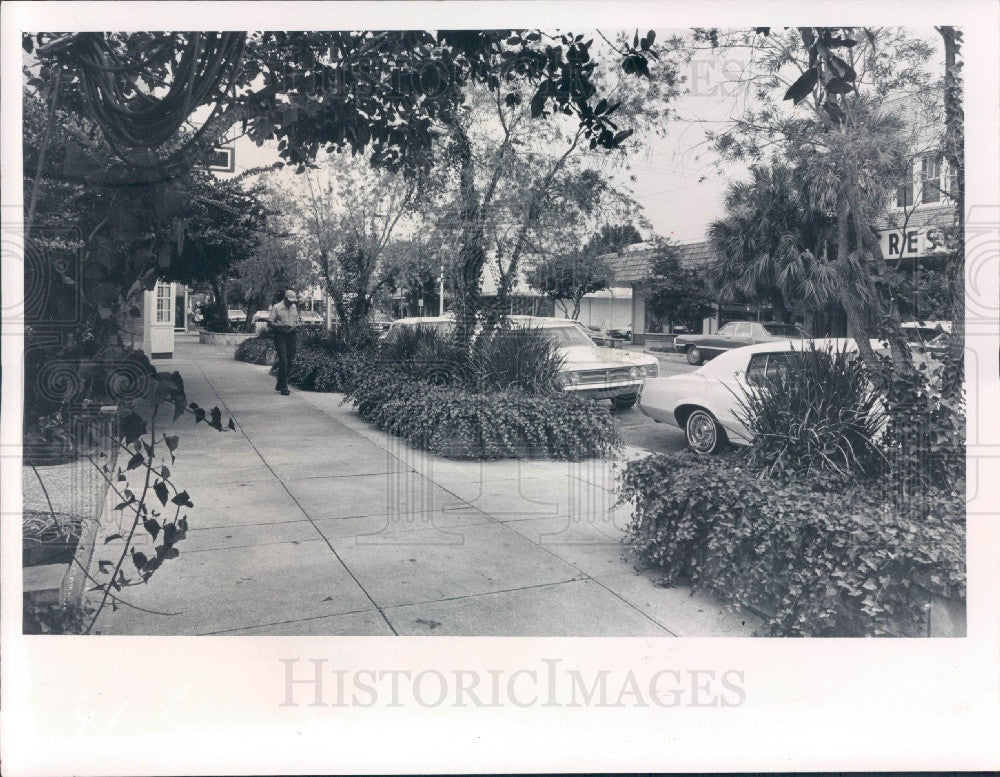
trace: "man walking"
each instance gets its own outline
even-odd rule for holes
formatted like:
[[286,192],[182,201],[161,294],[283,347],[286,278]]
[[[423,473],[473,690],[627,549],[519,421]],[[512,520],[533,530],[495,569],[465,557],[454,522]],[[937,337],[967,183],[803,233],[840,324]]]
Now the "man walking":
[[278,362],[277,367],[278,371],[276,390],[286,397],[290,394],[287,382],[290,369],[295,357],[296,343],[296,333],[301,321],[299,312],[296,302],[296,294],[294,290],[287,289],[283,299],[270,308],[269,325],[274,337]]

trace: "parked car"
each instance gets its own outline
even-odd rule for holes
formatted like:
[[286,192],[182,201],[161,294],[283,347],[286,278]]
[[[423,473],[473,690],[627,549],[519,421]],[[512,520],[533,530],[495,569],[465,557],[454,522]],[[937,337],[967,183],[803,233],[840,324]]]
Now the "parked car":
[[402,331],[409,329],[420,328],[434,331],[442,335],[449,335],[454,331],[455,323],[454,317],[449,315],[438,317],[404,317],[391,322],[379,340],[383,343],[390,344],[396,341]]
[[698,365],[729,350],[759,343],[780,342],[803,339],[808,337],[794,325],[772,322],[733,321],[726,324],[717,333],[695,335],[689,334],[679,335],[674,341],[674,347],[677,352],[685,354],[688,362],[693,365]]
[[323,316],[314,311],[308,310],[300,310],[300,319],[302,328],[309,329],[313,329],[322,328],[325,323]]
[[632,339],[632,333],[631,329],[621,329],[615,328],[607,330],[607,335],[615,339],[630,340]]
[[388,332],[392,325],[394,320],[385,314],[377,313],[372,318],[372,324],[375,331],[383,333]]
[[584,324],[583,326],[588,336],[599,346],[614,346],[614,338],[608,333],[598,327]]
[[227,318],[229,323],[235,325],[241,325],[245,323],[247,314],[246,311],[240,308],[229,308],[227,312]]
[[[698,454],[717,453],[729,444],[746,445],[750,443],[750,433],[737,416],[738,399],[754,381],[766,379],[777,372],[786,369],[790,359],[796,358],[796,353],[814,344],[817,349],[857,351],[854,339],[823,338],[813,340],[805,339],[763,343],[729,350],[694,372],[647,381],[640,400],[641,409],[655,421],[675,426],[684,431],[688,446]],[[870,344],[877,353],[887,353],[887,344],[873,339]]]
[[[655,356],[599,347],[589,335],[587,328],[579,322],[565,319],[515,315],[507,317],[513,327],[536,327],[551,341],[563,359],[559,379],[562,390],[582,396],[610,400],[616,409],[624,410],[633,406],[640,396],[645,380],[658,375],[658,362]],[[444,334],[454,331],[455,324],[453,316],[397,319],[381,341],[390,343],[403,329],[416,327],[432,329]]]
[[[300,312],[301,324],[303,328],[309,329],[316,328],[322,328],[325,323],[323,317],[314,311],[304,310]],[[268,330],[268,326],[270,310],[262,310],[257,312],[252,316],[253,331],[258,334],[262,333]]]

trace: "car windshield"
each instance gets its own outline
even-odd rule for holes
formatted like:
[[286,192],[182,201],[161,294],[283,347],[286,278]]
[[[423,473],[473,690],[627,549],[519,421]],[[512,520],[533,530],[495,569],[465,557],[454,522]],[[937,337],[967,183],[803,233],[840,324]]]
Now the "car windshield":
[[802,334],[798,328],[792,325],[782,324],[761,324],[768,334],[772,336],[786,337],[801,337]]
[[592,340],[578,328],[573,326],[565,326],[563,327],[547,327],[539,329],[543,334],[552,344],[558,348],[563,348],[577,346],[593,346],[594,344]]

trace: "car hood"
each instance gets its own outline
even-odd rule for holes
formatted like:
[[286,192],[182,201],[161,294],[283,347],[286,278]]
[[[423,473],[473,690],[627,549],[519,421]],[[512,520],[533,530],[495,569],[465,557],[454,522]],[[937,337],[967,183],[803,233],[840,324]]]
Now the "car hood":
[[638,366],[658,363],[655,356],[632,353],[624,350],[582,346],[573,346],[564,348],[558,348],[557,352],[564,358],[564,369],[576,370],[581,369],[596,369],[626,366]]

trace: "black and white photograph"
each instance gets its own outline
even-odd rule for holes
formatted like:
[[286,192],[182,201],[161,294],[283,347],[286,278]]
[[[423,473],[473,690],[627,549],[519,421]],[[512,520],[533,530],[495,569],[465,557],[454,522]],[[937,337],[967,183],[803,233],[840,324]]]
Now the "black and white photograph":
[[[275,719],[282,707],[397,705],[398,677],[320,674],[350,637],[403,656],[410,646],[452,657],[451,638],[561,638],[569,646],[623,638],[659,651],[704,638],[754,649],[853,650],[964,650],[971,633],[970,553],[978,546],[967,537],[967,520],[994,518],[986,408],[998,379],[996,274],[1000,206],[974,197],[970,183],[997,159],[967,154],[967,114],[985,89],[992,107],[1000,83],[970,85],[969,25],[944,23],[988,6],[969,2],[964,15],[901,14],[890,24],[844,13],[849,24],[758,26],[726,21],[725,4],[708,4],[703,25],[639,3],[575,18],[572,3],[550,3],[535,23],[526,2],[504,27],[494,4],[442,3],[422,22],[419,3],[360,4],[340,23],[310,19],[308,3],[280,26],[280,3],[217,3],[203,20],[193,4],[170,4],[166,19],[82,14],[4,17],[4,105],[20,109],[4,119],[3,340],[5,638],[51,650],[121,651],[193,636],[206,652],[296,645],[271,638],[332,638],[269,663]],[[629,680],[562,667],[557,647],[504,676],[403,681],[412,704],[467,695],[473,706],[716,707],[718,716],[767,694],[737,662],[678,665]],[[784,21],[775,3],[758,19]]]

